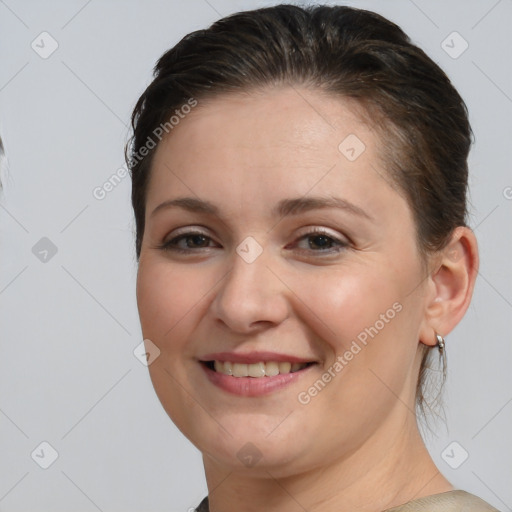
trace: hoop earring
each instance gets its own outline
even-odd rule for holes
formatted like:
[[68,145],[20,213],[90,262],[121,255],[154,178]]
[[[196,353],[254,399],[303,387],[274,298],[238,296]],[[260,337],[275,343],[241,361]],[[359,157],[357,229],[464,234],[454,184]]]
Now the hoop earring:
[[436,333],[436,337],[437,343],[436,345],[441,353],[444,351],[445,347],[445,341],[443,337],[440,334]]

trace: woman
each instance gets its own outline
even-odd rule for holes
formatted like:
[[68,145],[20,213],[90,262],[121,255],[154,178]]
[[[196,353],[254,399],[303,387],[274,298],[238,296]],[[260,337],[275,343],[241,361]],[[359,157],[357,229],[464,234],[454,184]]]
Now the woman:
[[471,298],[478,267],[477,243],[466,223],[467,156],[472,138],[465,104],[444,73],[395,25],[375,13],[346,7],[301,7],[282,5],[225,17],[208,29],[189,34],[157,62],[154,80],[139,99],[132,118],[134,132],[128,162],[132,175],[138,268],[137,297],[152,382],[163,407],[184,435],[202,452],[209,493],[197,510],[217,512],[265,510],[269,511],[496,510],[475,496],[455,489],[434,465],[419,433],[415,408],[424,408],[425,375],[431,360],[444,355],[445,337],[463,317]]

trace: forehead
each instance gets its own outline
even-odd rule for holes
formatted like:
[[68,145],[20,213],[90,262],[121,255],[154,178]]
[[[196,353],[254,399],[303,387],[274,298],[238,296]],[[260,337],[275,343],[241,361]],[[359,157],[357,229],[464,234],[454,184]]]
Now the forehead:
[[170,189],[177,195],[192,194],[202,197],[210,197],[214,192],[219,202],[224,198],[233,201],[232,192],[248,204],[258,196],[268,202],[275,202],[284,195],[304,195],[314,188],[315,193],[323,194],[334,191],[354,196],[364,196],[366,203],[371,203],[372,196],[390,188],[379,155],[380,140],[368,124],[357,114],[357,105],[353,100],[343,99],[315,91],[293,87],[283,87],[278,89],[226,95],[199,102],[198,106],[179,123],[159,145],[153,160],[152,175],[148,192],[148,203],[167,199]]
[[[340,156],[339,144],[350,134],[357,136],[372,153],[377,138],[369,126],[362,121],[361,116],[357,114],[358,104],[353,100],[329,95],[316,90],[288,86],[272,89],[258,90],[234,94],[226,94],[198,102],[198,106],[180,122],[167,139],[172,143],[173,136],[179,131],[191,146],[207,148],[218,157],[222,157],[221,149],[231,146],[237,149],[236,155],[242,160],[247,152],[254,158],[254,150],[258,151],[258,160],[263,160],[271,153],[272,159],[281,156],[287,160],[297,159],[306,154],[312,155],[316,152],[336,158]],[[182,154],[178,157],[194,156]],[[229,158],[236,156],[229,153]]]

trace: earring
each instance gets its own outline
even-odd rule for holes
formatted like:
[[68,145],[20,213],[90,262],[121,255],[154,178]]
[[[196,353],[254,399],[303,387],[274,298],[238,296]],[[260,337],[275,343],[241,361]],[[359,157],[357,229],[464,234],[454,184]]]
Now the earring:
[[443,352],[445,348],[445,341],[443,337],[440,334],[436,333],[437,346],[440,352]]

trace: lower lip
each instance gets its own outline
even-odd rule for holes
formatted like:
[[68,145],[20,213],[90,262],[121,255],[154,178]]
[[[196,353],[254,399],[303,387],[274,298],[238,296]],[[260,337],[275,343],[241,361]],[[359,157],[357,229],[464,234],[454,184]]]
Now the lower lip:
[[214,371],[209,368],[204,364],[200,363],[208,378],[213,384],[227,392],[240,396],[253,397],[266,395],[270,394],[287,386],[298,380],[312,368],[314,364],[296,372],[268,377],[261,377],[257,378],[251,377],[235,377]]

